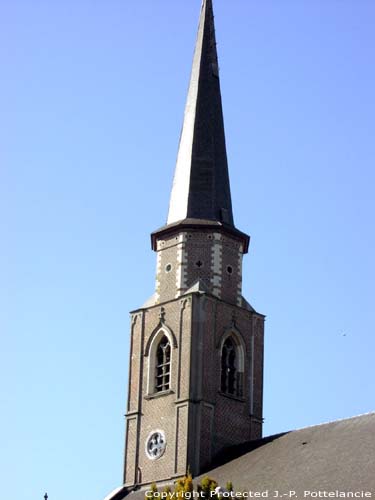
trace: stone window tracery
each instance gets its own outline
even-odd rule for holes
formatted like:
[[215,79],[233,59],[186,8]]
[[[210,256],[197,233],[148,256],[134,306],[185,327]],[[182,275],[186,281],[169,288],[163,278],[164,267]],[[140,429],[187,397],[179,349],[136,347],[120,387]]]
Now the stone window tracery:
[[170,386],[170,376],[171,354],[171,346],[169,340],[165,334],[160,340],[156,350],[155,378],[155,391],[158,392],[169,390]]
[[150,433],[146,441],[145,446],[145,450],[147,455],[150,460],[155,460],[161,457],[164,453],[166,446],[166,440],[165,435],[163,431],[158,430]]

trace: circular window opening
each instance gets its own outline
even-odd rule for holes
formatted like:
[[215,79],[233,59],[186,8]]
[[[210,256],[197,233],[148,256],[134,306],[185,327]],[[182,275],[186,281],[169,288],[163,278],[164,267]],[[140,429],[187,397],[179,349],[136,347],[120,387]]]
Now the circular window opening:
[[232,266],[227,266],[227,270],[226,268],[228,274],[231,275],[233,273],[233,269]]
[[167,264],[165,267],[165,271],[168,273],[172,270],[172,266],[171,264]]
[[148,437],[145,444],[145,449],[147,457],[151,460],[155,460],[159,458],[164,454],[166,446],[166,442],[165,435],[163,431],[158,430],[156,431],[152,431]]

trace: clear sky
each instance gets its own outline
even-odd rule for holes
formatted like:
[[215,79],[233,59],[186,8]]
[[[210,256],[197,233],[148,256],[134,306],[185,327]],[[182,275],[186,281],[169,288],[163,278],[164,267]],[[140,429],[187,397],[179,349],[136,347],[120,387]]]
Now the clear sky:
[[[41,500],[46,490],[51,500],[100,500],[110,491],[121,484],[129,336],[129,311],[138,307],[154,292],[155,254],[151,251],[149,233],[165,223],[199,14],[200,0],[62,0],[0,0],[0,235],[0,317],[1,339],[0,366],[0,462],[2,499]],[[244,294],[256,309],[267,315],[265,355],[265,435],[374,410],[374,253],[375,63],[375,1],[363,0],[215,0],[215,11],[227,144],[236,226],[252,236],[250,251],[244,262]]]

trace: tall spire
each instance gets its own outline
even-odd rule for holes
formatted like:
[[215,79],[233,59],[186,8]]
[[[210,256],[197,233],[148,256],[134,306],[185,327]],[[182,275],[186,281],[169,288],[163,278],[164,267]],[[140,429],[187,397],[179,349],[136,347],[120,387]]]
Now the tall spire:
[[215,221],[234,226],[233,219],[225,140],[217,55],[212,0],[203,0],[189,88],[171,196],[167,224],[172,224],[185,219],[202,219]]

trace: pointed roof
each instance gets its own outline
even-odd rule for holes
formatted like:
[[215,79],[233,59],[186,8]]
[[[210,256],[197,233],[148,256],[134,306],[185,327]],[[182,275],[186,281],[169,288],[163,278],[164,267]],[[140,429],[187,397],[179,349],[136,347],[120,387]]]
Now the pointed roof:
[[199,219],[217,221],[234,227],[228,170],[217,55],[212,0],[203,0],[189,88],[171,196],[167,224],[172,224],[185,219]]

